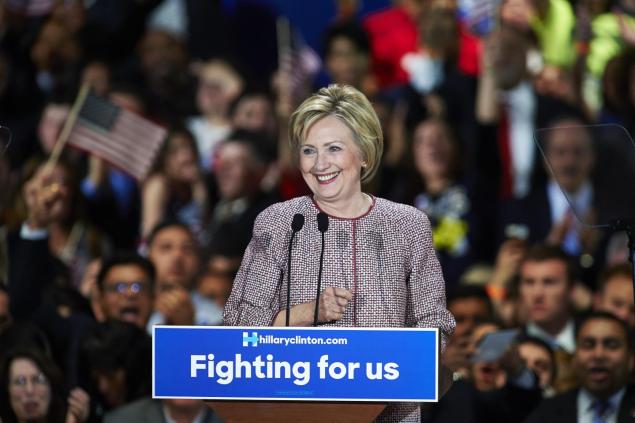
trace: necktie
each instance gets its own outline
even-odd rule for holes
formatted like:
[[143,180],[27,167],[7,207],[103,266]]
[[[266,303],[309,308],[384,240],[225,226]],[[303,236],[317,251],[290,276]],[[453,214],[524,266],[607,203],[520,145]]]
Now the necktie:
[[608,401],[603,401],[597,400],[592,404],[593,412],[593,418],[592,423],[606,423],[609,412],[612,404]]

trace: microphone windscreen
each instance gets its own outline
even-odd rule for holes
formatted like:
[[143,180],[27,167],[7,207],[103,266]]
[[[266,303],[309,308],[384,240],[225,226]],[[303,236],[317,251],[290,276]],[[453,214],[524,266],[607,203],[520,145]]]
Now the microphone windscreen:
[[327,231],[328,230],[329,222],[328,216],[325,213],[321,212],[317,214],[318,230],[323,233]]
[[299,231],[302,229],[305,220],[303,215],[298,213],[293,216],[292,226],[292,230],[295,232]]

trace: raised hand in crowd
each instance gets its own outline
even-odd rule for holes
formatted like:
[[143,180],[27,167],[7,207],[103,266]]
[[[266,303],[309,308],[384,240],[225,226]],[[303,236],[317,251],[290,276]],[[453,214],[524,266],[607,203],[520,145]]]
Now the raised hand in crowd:
[[578,218],[570,209],[565,215],[562,220],[554,224],[551,230],[547,236],[545,242],[550,245],[561,245],[569,232],[578,223],[577,229],[582,251],[589,253],[594,252],[601,235],[598,229],[593,227],[597,220],[597,214],[595,210],[591,209],[587,214],[582,217],[582,222],[577,222]]
[[526,245],[524,241],[517,239],[507,239],[501,246],[497,255],[493,274],[490,280],[489,284],[503,287],[507,287],[513,277],[517,274],[519,266],[526,249]]
[[66,198],[70,195],[67,186],[58,182],[53,174],[49,172],[45,167],[41,167],[36,173],[25,185],[23,192],[28,212],[26,224],[32,229],[45,229],[53,221],[57,210],[63,207]]
[[519,377],[526,367],[519,353],[518,345],[515,343],[513,343],[504,354],[499,361],[500,366],[508,377],[515,378]]
[[85,391],[80,388],[74,388],[70,393],[68,397],[68,406],[65,423],[82,423],[87,421],[90,413],[90,397]]
[[453,374],[463,377],[467,377],[469,373],[470,361],[469,363],[470,353],[469,349],[470,341],[470,333],[466,333],[459,336],[453,336],[448,344],[442,358],[444,366],[448,368]]
[[194,318],[195,314],[194,307],[189,294],[184,288],[174,285],[164,285],[162,290],[158,295],[155,301],[155,309],[161,313],[165,318],[166,324],[175,325],[190,325],[194,324]]

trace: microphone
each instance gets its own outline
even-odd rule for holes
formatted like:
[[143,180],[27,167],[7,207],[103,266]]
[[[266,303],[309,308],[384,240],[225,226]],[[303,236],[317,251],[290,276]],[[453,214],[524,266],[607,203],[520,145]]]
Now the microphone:
[[301,230],[304,224],[305,219],[302,214],[296,213],[293,217],[291,228],[292,228],[292,232],[289,244],[288,255],[287,289],[286,314],[286,326],[288,327],[290,324],[290,304],[291,296],[290,292],[291,284],[291,261],[292,255],[293,241],[297,232]]
[[314,314],[314,319],[313,326],[317,326],[318,321],[319,301],[321,290],[321,282],[322,276],[324,255],[325,243],[325,232],[328,230],[329,222],[328,216],[325,213],[321,212],[317,215],[318,230],[321,232],[321,248],[319,268],[318,277],[316,299],[315,309]]

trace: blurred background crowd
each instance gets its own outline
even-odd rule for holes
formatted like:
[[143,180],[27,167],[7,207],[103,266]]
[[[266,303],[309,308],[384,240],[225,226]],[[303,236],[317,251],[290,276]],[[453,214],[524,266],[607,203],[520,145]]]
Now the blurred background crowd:
[[[630,394],[633,355],[630,341],[635,322],[632,281],[626,236],[596,227],[613,216],[612,204],[632,201],[623,188],[632,186],[627,148],[634,148],[627,134],[635,129],[635,0],[324,0],[317,2],[269,0],[0,0],[0,123],[13,131],[0,149],[0,289],[0,421],[216,422],[219,419],[198,400],[151,400],[151,327],[157,323],[214,325],[219,323],[257,214],[272,203],[308,193],[288,148],[287,125],[291,113],[309,93],[330,83],[350,84],[368,96],[381,120],[385,136],[384,157],[378,176],[364,188],[369,193],[417,207],[431,218],[433,239],[444,274],[449,308],[458,323],[443,360],[457,381],[441,402],[424,413],[424,421],[523,421],[546,399],[579,387],[594,397],[620,398],[611,411],[614,419]],[[167,129],[167,137],[146,177],[139,181],[95,155],[67,147],[51,168],[45,166],[82,84],[120,109],[133,112]],[[518,328],[519,340],[502,358],[483,362],[473,359],[483,335],[507,328]],[[602,131],[616,124],[627,131]]]

